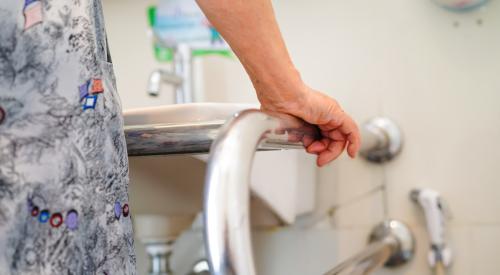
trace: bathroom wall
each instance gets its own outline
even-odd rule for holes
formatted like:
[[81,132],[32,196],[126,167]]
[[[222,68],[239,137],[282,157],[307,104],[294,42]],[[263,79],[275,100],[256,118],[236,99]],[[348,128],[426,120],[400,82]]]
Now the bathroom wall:
[[[500,109],[497,105],[500,100],[500,2],[492,1],[483,9],[467,14],[455,14],[440,9],[430,1],[383,0],[379,1],[301,0],[275,0],[276,14],[295,62],[308,84],[337,98],[359,123],[378,115],[388,116],[398,122],[404,132],[405,140],[403,153],[392,162],[382,166],[371,164],[359,158],[353,161],[343,157],[334,163],[318,171],[317,212],[302,218],[296,226],[271,231],[261,230],[256,232],[256,254],[261,274],[317,274],[362,248],[372,226],[383,219],[396,218],[408,223],[417,236],[417,256],[408,266],[394,270],[381,269],[378,275],[421,275],[432,274],[426,262],[428,242],[421,213],[408,198],[409,191],[417,186],[437,189],[449,205],[454,217],[449,221],[448,236],[454,255],[454,263],[449,275],[497,274],[500,267],[500,199],[500,174],[497,170],[500,159]],[[147,98],[145,91],[148,73],[157,66],[153,60],[146,30],[145,8],[152,0],[103,0],[120,94],[125,108],[171,103],[168,88],[159,99]],[[202,87],[206,101],[256,102],[250,83],[236,60],[217,57],[209,57],[196,63],[203,72],[196,84]],[[334,205],[336,209],[331,216],[326,214]]]
[[[353,161],[343,159],[320,171],[320,185],[333,185],[332,202],[339,204],[350,202],[336,211],[333,223],[339,234],[339,258],[346,257],[363,246],[363,242],[373,224],[387,217],[400,219],[410,224],[416,234],[418,242],[417,256],[410,265],[395,272],[383,271],[379,274],[431,274],[426,263],[427,238],[421,213],[408,199],[409,190],[416,187],[429,187],[439,191],[450,206],[453,216],[448,231],[455,262],[450,274],[498,274],[500,263],[494,259],[500,252],[500,204],[498,199],[500,195],[499,174],[496,170],[500,161],[500,146],[494,143],[500,136],[500,109],[495,105],[500,99],[500,80],[497,76],[500,71],[500,3],[493,1],[483,10],[469,14],[454,14],[438,9],[429,1],[322,1],[315,5],[309,1],[279,1],[277,5],[277,12],[292,53],[305,78],[309,83],[337,98],[360,123],[375,115],[389,116],[399,123],[405,134],[405,146],[401,156],[383,167],[377,167],[361,160]],[[368,196],[362,196],[382,184],[387,192],[375,192]]]

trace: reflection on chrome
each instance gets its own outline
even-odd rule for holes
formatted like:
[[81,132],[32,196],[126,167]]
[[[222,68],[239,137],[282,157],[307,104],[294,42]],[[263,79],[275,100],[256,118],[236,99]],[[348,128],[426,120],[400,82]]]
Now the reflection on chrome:
[[[159,124],[147,125],[131,125],[125,126],[125,135],[127,144],[128,156],[134,156],[159,155],[182,154],[193,154],[208,153],[213,142],[227,120],[205,120],[207,121]],[[311,139],[316,139],[319,134],[316,128],[292,116],[272,114],[268,117],[274,117],[277,123],[276,128],[272,131],[268,130],[262,144],[260,144],[258,150],[274,150],[279,149],[302,148],[302,140],[309,143]],[[247,110],[234,115],[234,117],[240,116],[247,112],[263,113],[257,110]]]
[[205,183],[204,224],[206,248],[211,271],[213,275],[244,274],[254,275],[255,271],[250,234],[249,209],[249,182],[253,159],[257,148],[277,149],[288,148],[296,148],[311,142],[319,137],[319,132],[316,128],[297,119],[289,116],[271,116],[257,110],[248,110],[239,113],[223,126],[211,147]]

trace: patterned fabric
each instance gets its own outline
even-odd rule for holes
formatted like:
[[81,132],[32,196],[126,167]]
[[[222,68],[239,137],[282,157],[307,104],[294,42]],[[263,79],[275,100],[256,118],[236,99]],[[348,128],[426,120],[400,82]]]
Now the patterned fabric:
[[[128,165],[120,103],[115,88],[115,82],[107,48],[100,0],[7,0],[0,3],[0,275],[29,274],[135,274],[135,259],[127,193],[128,179]],[[118,212],[117,204],[122,207]]]

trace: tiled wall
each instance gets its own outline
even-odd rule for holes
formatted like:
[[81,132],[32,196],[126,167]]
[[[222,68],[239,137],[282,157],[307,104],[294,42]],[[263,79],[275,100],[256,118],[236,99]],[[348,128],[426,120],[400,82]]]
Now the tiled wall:
[[[326,1],[317,7],[306,1],[283,1],[278,3],[278,14],[286,26],[285,35],[307,79],[340,100],[360,123],[375,115],[388,116],[399,123],[405,134],[405,145],[402,155],[382,168],[360,160],[350,161],[345,158],[320,171],[322,185],[331,184],[335,186],[335,202],[342,204],[385,184],[386,193],[376,192],[340,208],[332,220],[339,234],[339,258],[346,257],[364,245],[353,239],[365,239],[372,225],[387,217],[400,219],[408,223],[415,232],[418,243],[417,257],[409,266],[392,272],[382,271],[378,274],[431,274],[426,262],[427,238],[421,213],[408,198],[409,191],[416,187],[426,187],[438,190],[451,207],[453,218],[450,222],[448,234],[455,262],[450,274],[460,275],[477,274],[500,274],[500,262],[494,259],[500,254],[500,223],[499,219],[500,175],[498,171],[500,160],[500,147],[494,142],[500,138],[500,108],[496,105],[500,100],[500,31],[500,4],[493,2],[483,10],[470,14],[458,15],[439,10],[428,1],[348,1]],[[316,44],[313,32],[303,32],[304,36],[298,38],[292,33],[315,25],[292,20],[303,16],[319,25],[318,29],[329,37]],[[288,13],[289,9],[297,10],[296,14]],[[303,40],[310,41],[311,45],[304,45]],[[307,48],[310,53],[302,53]]]
[[[374,224],[388,217],[403,220],[410,225],[417,238],[417,257],[407,266],[393,271],[382,269],[379,275],[421,275],[432,274],[426,262],[428,242],[421,213],[408,198],[409,191],[417,186],[437,189],[450,206],[453,216],[447,233],[454,255],[454,264],[449,275],[500,275],[500,151],[500,44],[500,1],[491,1],[484,9],[468,14],[454,14],[440,9],[429,0],[413,1],[389,0],[376,1],[300,0],[275,0],[278,19],[294,60],[308,83],[338,99],[359,123],[377,115],[387,116],[398,122],[405,134],[404,152],[394,161],[383,166],[374,165],[359,159],[353,161],[343,158],[319,171],[317,211],[315,215],[318,224],[314,227],[297,226],[272,232],[256,232],[257,256],[262,274],[315,274],[362,248],[369,231]],[[104,0],[107,22],[120,91],[125,108],[168,103],[168,95],[154,101],[146,97],[144,91],[147,75],[155,66],[147,40],[143,14],[147,1],[125,0]],[[201,80],[206,101],[256,102],[255,96],[243,70],[236,60],[209,57],[197,64],[205,71]],[[331,205],[341,205],[332,218],[322,218]],[[375,191],[383,185],[385,192]]]

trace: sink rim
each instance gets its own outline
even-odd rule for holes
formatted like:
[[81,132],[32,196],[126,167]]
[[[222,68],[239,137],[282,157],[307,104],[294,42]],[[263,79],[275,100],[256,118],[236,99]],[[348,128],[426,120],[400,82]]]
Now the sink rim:
[[129,109],[123,111],[124,122],[124,126],[129,127],[159,125],[185,124],[207,122],[213,121],[214,122],[226,121],[230,117],[239,112],[246,109],[259,109],[259,104],[230,103],[221,103],[207,102],[205,103],[191,103],[183,104],[165,105],[150,107],[135,108]]

